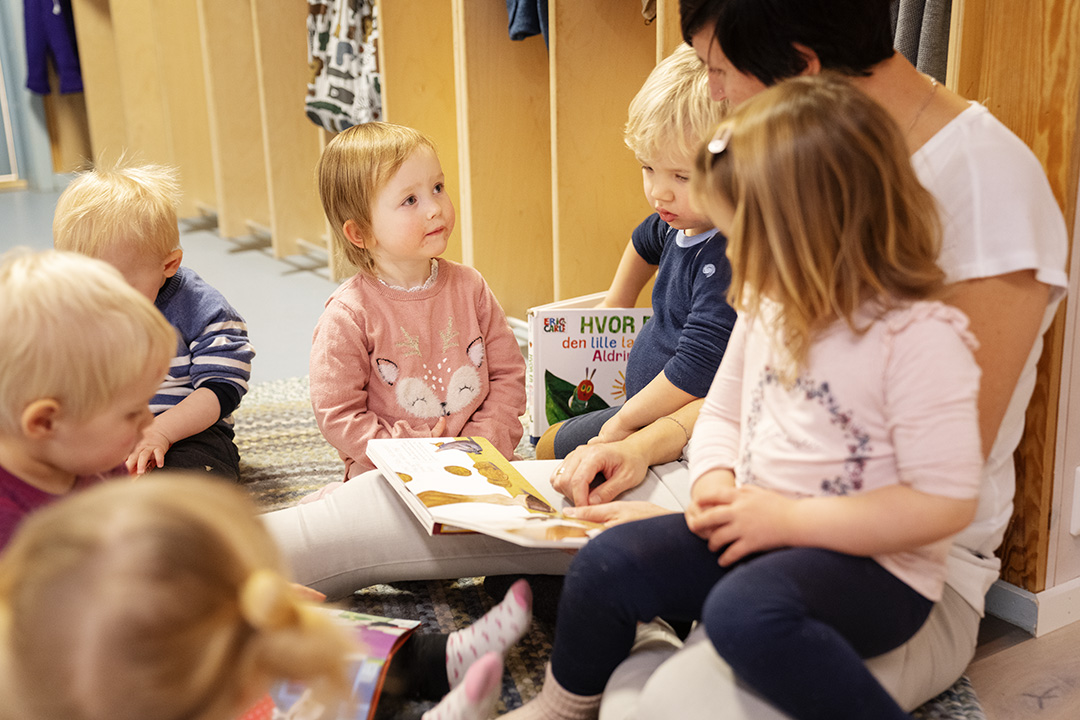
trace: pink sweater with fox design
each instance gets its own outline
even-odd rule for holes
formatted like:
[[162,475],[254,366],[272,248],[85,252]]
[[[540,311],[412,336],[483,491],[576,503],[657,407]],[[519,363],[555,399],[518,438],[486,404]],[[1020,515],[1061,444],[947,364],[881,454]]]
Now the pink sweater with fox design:
[[487,438],[503,454],[511,458],[524,430],[519,419],[525,408],[525,362],[502,309],[481,275],[475,269],[440,258],[437,277],[431,288],[409,291],[394,289],[360,272],[342,285],[330,296],[315,331],[310,359],[310,392],[319,430],[344,458],[348,477],[373,468],[365,452],[369,439],[391,437],[429,437],[438,418],[447,417],[446,436],[478,436]]

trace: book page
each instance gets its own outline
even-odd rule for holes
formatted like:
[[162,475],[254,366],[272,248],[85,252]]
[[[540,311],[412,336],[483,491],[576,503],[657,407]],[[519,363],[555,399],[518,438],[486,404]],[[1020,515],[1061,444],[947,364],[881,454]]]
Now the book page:
[[390,474],[424,505],[435,522],[485,533],[518,544],[533,547],[580,547],[603,526],[565,517],[483,437],[457,438],[377,439],[368,443],[368,454],[385,475]]

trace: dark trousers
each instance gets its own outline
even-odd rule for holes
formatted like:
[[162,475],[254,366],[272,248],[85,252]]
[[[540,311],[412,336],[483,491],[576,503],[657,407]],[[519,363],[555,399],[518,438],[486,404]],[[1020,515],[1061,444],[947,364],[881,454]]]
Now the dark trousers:
[[239,453],[233,439],[234,435],[231,429],[218,423],[201,432],[176,442],[170,447],[165,456],[165,469],[180,469],[208,473],[233,481],[239,481]]
[[602,692],[610,675],[631,650],[637,622],[658,617],[679,620],[701,620],[712,643],[737,675],[773,704],[795,718],[909,718],[867,670],[863,659],[889,651],[909,639],[925,621],[933,604],[872,560],[814,548],[786,548],[752,556],[724,569],[706,543],[688,530],[683,515],[669,515],[610,528],[588,543],[575,558],[566,576],[552,658],[552,671],[559,684],[572,693],[588,696]]

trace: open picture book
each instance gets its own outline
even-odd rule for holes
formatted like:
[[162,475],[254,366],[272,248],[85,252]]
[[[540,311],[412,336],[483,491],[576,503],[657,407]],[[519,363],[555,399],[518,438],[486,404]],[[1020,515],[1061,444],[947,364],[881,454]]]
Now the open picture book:
[[561,513],[562,498],[547,497],[525,478],[487,439],[479,437],[374,439],[368,442],[367,455],[430,534],[470,531],[479,532],[526,547],[577,549],[604,526],[570,518]]
[[387,618],[328,608],[319,608],[352,633],[357,649],[349,658],[348,676],[351,682],[349,697],[341,700],[337,708],[322,708],[303,683],[284,681],[276,683],[271,689],[269,695],[272,711],[266,717],[277,718],[321,718],[325,720],[369,720],[375,717],[375,712],[391,658],[410,634],[420,625],[420,621]]

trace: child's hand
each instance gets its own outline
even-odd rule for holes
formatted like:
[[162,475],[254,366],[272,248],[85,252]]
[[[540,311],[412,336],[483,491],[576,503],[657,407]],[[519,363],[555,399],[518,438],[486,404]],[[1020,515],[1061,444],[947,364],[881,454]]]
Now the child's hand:
[[576,519],[604,524],[608,526],[654,517],[665,514],[671,514],[675,512],[650,502],[642,501],[617,501],[607,503],[578,507],[568,507],[563,510],[564,515]]
[[640,428],[625,427],[620,416],[623,413],[617,412],[603,424],[600,431],[597,436],[589,441],[589,444],[615,442],[624,439]]
[[711,511],[715,508],[728,506],[735,499],[734,475],[729,471],[712,471],[704,474],[695,481],[691,489],[691,501],[685,512],[688,528],[702,539],[708,540],[713,531],[717,530],[717,523],[713,521]]
[[312,588],[296,583],[291,583],[293,590],[302,600],[314,603],[321,603],[326,601],[326,594]]
[[142,437],[130,454],[125,463],[129,473],[135,475],[141,475],[155,468],[164,467],[164,457],[172,443],[161,433],[155,430],[150,426],[143,431]]
[[445,435],[447,424],[447,416],[441,416],[432,429],[432,437],[441,437]]
[[714,497],[726,496],[728,501],[705,506],[695,499],[686,513],[688,527],[698,536],[708,540],[709,549],[715,552],[727,546],[719,558],[719,565],[727,566],[753,553],[787,546],[797,501],[775,492],[752,486],[744,486],[719,493]]

